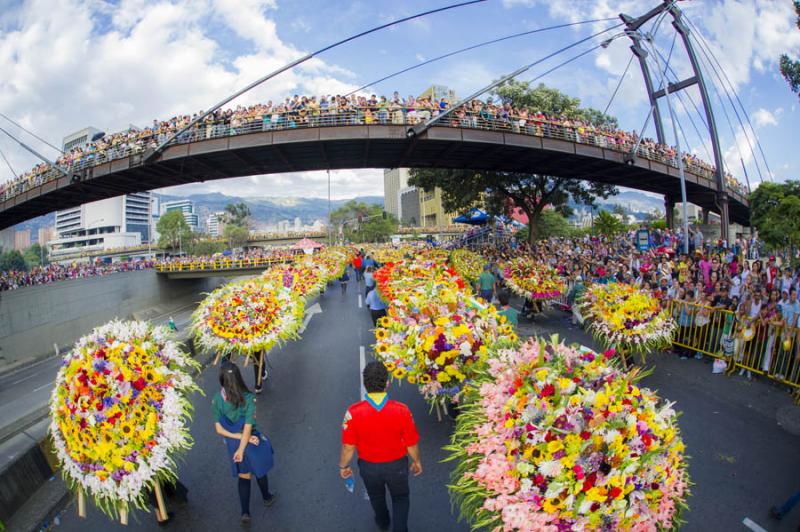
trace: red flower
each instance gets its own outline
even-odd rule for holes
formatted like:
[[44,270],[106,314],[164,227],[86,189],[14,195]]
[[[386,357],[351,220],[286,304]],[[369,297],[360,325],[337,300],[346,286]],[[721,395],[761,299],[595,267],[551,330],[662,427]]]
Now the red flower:
[[586,431],[582,431],[580,434],[581,439],[584,440],[588,440],[591,436],[590,432]]
[[610,492],[610,496],[615,499],[616,498],[622,493],[622,489],[618,487],[613,487]]
[[542,390],[540,394],[540,397],[546,397],[551,396],[555,394],[555,388],[553,384],[547,384]]
[[652,442],[652,438],[649,434],[645,433],[646,434],[643,434],[641,438],[644,445],[648,448],[651,446]]
[[585,477],[585,475],[580,465],[575,465],[573,468],[573,472],[575,473],[576,479],[581,480]]
[[146,384],[146,383],[143,377],[141,377],[132,383],[133,387],[139,391],[141,391],[145,388]]

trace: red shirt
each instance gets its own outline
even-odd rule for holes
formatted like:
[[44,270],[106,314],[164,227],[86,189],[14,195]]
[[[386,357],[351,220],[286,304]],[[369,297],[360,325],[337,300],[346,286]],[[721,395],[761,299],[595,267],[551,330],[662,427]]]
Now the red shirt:
[[364,400],[349,407],[345,415],[342,427],[342,443],[356,446],[359,458],[369,462],[378,463],[396,461],[407,455],[407,447],[418,444],[419,438],[410,411],[405,404],[388,399],[380,411]]
[[353,267],[357,269],[361,267],[362,265],[362,260],[360,256],[357,256],[353,261]]

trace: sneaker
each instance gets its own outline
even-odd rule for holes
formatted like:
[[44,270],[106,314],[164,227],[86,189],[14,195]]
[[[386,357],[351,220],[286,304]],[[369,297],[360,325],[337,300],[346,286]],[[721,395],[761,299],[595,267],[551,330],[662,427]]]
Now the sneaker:
[[251,521],[251,518],[249,514],[242,514],[240,521],[242,525],[249,525]]
[[695,359],[700,360],[704,357],[703,356],[701,353],[696,353],[694,357]]
[[255,387],[254,390],[255,394],[261,394],[263,390],[263,387]]
[[269,507],[271,507],[274,503],[277,495],[278,494],[274,492],[266,499],[264,499],[264,506]]
[[375,522],[380,531],[388,531],[390,526],[390,521],[386,521],[386,522],[379,521],[377,517],[375,517]]
[[678,357],[682,360],[687,360],[688,357],[684,354],[683,354]]
[[742,367],[742,370],[741,368],[738,374],[740,376],[744,376],[745,372],[745,371]]

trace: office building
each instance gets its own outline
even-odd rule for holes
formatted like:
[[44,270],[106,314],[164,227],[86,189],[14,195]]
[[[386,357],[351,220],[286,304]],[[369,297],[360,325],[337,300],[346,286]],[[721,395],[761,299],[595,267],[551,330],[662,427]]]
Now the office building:
[[424,97],[433,100],[445,98],[451,105],[459,101],[455,91],[444,85],[432,85],[419,95],[420,98]]
[[15,231],[14,236],[14,249],[18,251],[23,251],[28,248],[31,244],[31,229],[26,229],[24,230],[19,230]]
[[452,220],[459,214],[446,212],[443,206],[442,199],[442,190],[438,187],[431,191],[420,191],[420,203],[421,227],[446,227],[452,224]]
[[99,129],[92,127],[86,127],[86,128],[66,136],[63,140],[63,150],[66,152],[74,148],[82,146],[90,142],[98,134],[102,133]]
[[384,210],[401,220],[400,211],[400,191],[408,186],[409,170],[405,168],[384,169]]
[[8,251],[14,249],[15,237],[15,231],[13,227],[9,227],[0,231],[0,251]]
[[38,242],[40,246],[48,246],[51,241],[55,240],[56,236],[55,227],[40,227],[38,230]]
[[215,238],[220,236],[223,234],[225,222],[225,213],[221,211],[220,212],[216,212],[209,215],[206,222],[207,224],[207,231],[210,236]]
[[193,232],[199,232],[199,215],[197,214],[195,205],[193,201],[186,199],[180,199],[182,200],[167,201],[162,203],[161,208],[161,213],[162,215],[175,210],[182,212],[185,220]]
[[418,227],[421,221],[420,212],[420,189],[413,187],[405,187],[399,191],[400,201],[399,218],[400,222],[403,226]]

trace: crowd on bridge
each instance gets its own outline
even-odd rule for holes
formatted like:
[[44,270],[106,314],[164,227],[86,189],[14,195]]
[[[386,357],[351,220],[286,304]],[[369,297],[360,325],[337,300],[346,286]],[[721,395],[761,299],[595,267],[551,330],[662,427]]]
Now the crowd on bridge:
[[[284,100],[217,110],[177,137],[177,142],[182,143],[254,132],[307,127],[374,124],[412,125],[426,122],[452,109],[447,98],[409,97],[404,99],[395,91],[391,97],[355,95],[292,96]],[[638,146],[638,155],[674,166],[678,165],[676,149],[648,138],[640,139],[636,132],[628,132],[605,125],[598,125],[570,116],[557,116],[490,97],[485,100],[475,99],[454,110],[437,124],[453,127],[492,129],[560,139],[628,152]],[[75,147],[59,156],[55,164],[70,174],[98,164],[154,149],[202,115],[201,111],[193,115],[180,115],[164,121],[154,120],[150,126],[141,129],[133,127]],[[26,173],[0,184],[0,199],[6,200],[65,175],[60,171],[43,162]],[[712,179],[716,171],[713,165],[689,153],[683,153],[683,162],[689,171]],[[726,174],[727,188],[745,196],[748,190],[730,174]]]
[[28,271],[11,270],[7,271],[0,271],[0,291],[14,290],[22,287],[54,283],[59,281],[109,275],[115,273],[142,270],[153,268],[155,263],[151,260],[132,260],[110,264],[102,263],[73,263],[68,265],[58,264],[51,264],[44,266],[35,266]]

